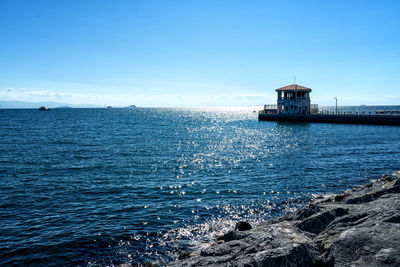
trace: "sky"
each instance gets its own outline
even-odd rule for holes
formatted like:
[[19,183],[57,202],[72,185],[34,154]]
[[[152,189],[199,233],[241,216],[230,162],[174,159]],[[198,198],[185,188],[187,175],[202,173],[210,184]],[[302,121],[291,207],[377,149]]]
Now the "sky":
[[133,104],[145,107],[251,106],[260,106],[276,102],[276,88],[295,83],[311,88],[312,104],[334,105],[336,96],[340,105],[400,105],[400,1],[380,0],[273,1],[241,0],[187,0],[183,1],[163,0],[111,0],[74,0],[46,1],[0,0],[0,100],[7,101],[14,100],[34,102],[53,101],[65,103],[122,106]]

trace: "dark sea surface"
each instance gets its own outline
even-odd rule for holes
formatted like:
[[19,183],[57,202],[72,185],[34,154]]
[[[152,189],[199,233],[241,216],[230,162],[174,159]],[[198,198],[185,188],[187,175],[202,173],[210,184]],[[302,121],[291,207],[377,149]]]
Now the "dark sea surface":
[[164,262],[175,259],[179,250],[189,250],[203,247],[216,236],[233,228],[237,220],[250,220],[254,226],[264,220],[284,214],[304,205],[313,195],[334,193],[400,169],[400,127],[396,126],[258,122],[254,109],[242,108],[184,109],[153,109],[149,108],[115,109],[53,109],[47,113],[34,110],[4,110],[0,115],[0,265],[116,265],[126,263]]

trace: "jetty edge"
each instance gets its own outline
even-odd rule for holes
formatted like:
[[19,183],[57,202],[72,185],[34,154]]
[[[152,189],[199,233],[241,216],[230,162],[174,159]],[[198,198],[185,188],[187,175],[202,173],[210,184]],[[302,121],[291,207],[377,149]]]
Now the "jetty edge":
[[218,238],[206,249],[182,255],[180,260],[168,263],[168,266],[400,266],[400,172],[394,172],[389,175],[383,175],[380,179],[372,181],[368,184],[354,187],[339,194],[325,197],[320,197],[295,213],[267,221],[247,231],[231,231]]

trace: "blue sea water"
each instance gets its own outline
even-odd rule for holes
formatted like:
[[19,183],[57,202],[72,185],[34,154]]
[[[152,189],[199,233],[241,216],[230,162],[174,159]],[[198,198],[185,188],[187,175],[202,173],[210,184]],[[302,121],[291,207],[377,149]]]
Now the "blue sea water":
[[259,122],[252,108],[166,109],[138,108],[134,109],[54,109],[48,112],[33,110],[4,110],[0,116],[0,265],[111,265],[156,262],[160,263],[175,259],[179,250],[200,249],[216,236],[233,228],[236,220],[249,220],[253,224],[292,211],[301,206],[315,194],[335,193],[400,168],[400,127],[392,126]]

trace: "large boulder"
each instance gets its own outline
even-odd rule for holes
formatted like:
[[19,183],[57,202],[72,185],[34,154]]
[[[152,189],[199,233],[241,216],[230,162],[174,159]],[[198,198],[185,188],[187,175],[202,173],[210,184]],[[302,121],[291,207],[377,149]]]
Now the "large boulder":
[[189,255],[185,259],[169,263],[170,266],[400,266],[400,172],[392,175],[385,175],[380,179],[364,186],[358,186],[341,194],[318,200],[293,214],[265,222],[251,229],[245,224],[244,231],[232,231],[218,238],[215,243],[200,252]]

